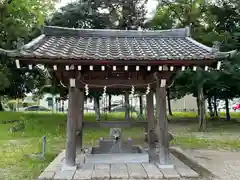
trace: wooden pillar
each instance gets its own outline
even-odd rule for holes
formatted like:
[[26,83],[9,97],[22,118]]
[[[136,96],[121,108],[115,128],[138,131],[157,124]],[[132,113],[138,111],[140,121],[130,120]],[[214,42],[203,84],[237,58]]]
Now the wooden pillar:
[[84,91],[83,89],[79,89],[77,95],[78,93],[78,104],[77,108],[79,113],[78,112],[77,123],[77,133],[78,131],[76,139],[77,150],[79,150],[81,152],[83,145],[82,147],[83,139],[82,140],[83,132],[83,127],[84,111]]
[[159,161],[161,165],[167,165],[169,162],[169,149],[168,130],[168,125],[166,107],[166,89],[164,81],[164,79],[162,83],[161,81],[161,87],[157,78],[156,89],[156,105],[157,117],[157,121],[156,130],[158,135],[159,141],[158,145],[159,151]]
[[68,166],[75,166],[76,150],[76,133],[77,121],[79,113],[78,105],[78,89],[74,87],[69,87],[69,93],[68,106],[67,125],[67,140],[66,145],[65,160],[65,164]]
[[148,153],[149,157],[149,162],[155,162],[156,160],[156,152],[155,150],[156,146],[156,142],[155,144],[154,140],[150,134],[151,134],[151,130],[153,130],[155,126],[154,110],[153,95],[153,91],[151,90],[147,95],[146,99],[147,97],[147,113],[148,129],[148,143],[149,149]]
[[124,95],[125,100],[124,98],[125,101],[124,104],[125,102],[125,120],[129,120],[130,118],[130,112],[129,97],[129,93],[127,90]]

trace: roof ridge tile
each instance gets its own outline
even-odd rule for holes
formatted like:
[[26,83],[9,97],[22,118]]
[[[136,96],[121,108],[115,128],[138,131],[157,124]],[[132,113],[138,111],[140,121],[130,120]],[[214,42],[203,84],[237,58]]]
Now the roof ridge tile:
[[44,34],[50,36],[85,36],[106,37],[187,37],[189,33],[189,29],[187,28],[172,29],[164,30],[140,30],[142,31],[136,30],[128,30],[108,29],[88,29],[74,28],[70,28],[54,26],[45,26],[44,29]]

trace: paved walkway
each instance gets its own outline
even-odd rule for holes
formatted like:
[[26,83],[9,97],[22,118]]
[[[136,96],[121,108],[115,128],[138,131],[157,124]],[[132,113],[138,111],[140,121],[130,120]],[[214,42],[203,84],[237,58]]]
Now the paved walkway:
[[210,171],[215,175],[221,179],[224,180],[240,180],[240,152],[229,152],[225,151],[205,150],[184,150],[185,153],[193,157],[199,164],[203,166]]
[[176,166],[173,168],[163,168],[158,166],[154,164],[146,163],[122,164],[103,164],[85,163],[85,157],[81,154],[77,155],[76,161],[79,167],[77,170],[60,170],[63,164],[65,152],[61,152],[52,162],[39,177],[38,180],[78,180],[101,179],[126,179],[124,180],[133,179],[170,179],[174,180],[185,179],[198,179],[199,177],[198,173],[197,173],[191,169],[174,156],[172,154],[170,157],[171,164],[173,164]]

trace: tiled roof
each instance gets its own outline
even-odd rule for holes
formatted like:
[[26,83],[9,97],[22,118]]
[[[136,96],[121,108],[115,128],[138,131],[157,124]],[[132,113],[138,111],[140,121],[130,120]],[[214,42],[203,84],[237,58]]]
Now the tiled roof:
[[43,35],[40,36],[21,48],[21,50],[16,53],[16,51],[13,56],[20,56],[36,58],[66,59],[103,60],[168,60],[210,59],[216,58],[217,52],[210,48],[193,40],[189,35],[189,28],[176,29],[159,31],[145,31],[123,30],[102,30],[80,29],[75,29],[56,27],[45,27]]

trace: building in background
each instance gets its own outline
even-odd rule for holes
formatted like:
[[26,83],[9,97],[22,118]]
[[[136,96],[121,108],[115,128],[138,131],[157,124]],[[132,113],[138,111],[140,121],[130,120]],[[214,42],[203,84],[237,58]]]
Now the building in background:
[[[60,100],[60,96],[58,95],[54,95],[47,93],[46,93],[37,101],[33,101],[33,96],[28,96],[24,98],[23,102],[29,103],[33,103],[36,102],[37,105],[47,108],[56,112],[63,111],[67,111],[68,107],[68,100]],[[176,111],[197,111],[197,107],[196,98],[191,95],[187,95],[181,99],[171,100],[171,107],[173,112]],[[129,105],[135,107],[136,110],[139,110],[140,103],[139,99],[139,95],[136,95],[132,97],[130,95]],[[94,101],[91,99],[86,100],[84,106],[86,112],[93,112],[94,110]],[[123,94],[118,96],[113,96],[111,97],[112,101],[112,104],[115,104],[124,105],[124,98]],[[104,98],[99,99],[101,100],[100,101],[101,109],[107,106],[108,106],[108,96]],[[145,109],[146,100],[146,96],[142,96],[143,104],[143,109]],[[156,103],[154,97],[154,104]]]
[[171,100],[171,107],[173,112],[180,111],[189,111],[187,112],[192,111],[197,112],[198,106],[197,108],[197,103],[196,98],[191,95],[187,95],[183,97],[184,98],[173,100],[175,99]]

